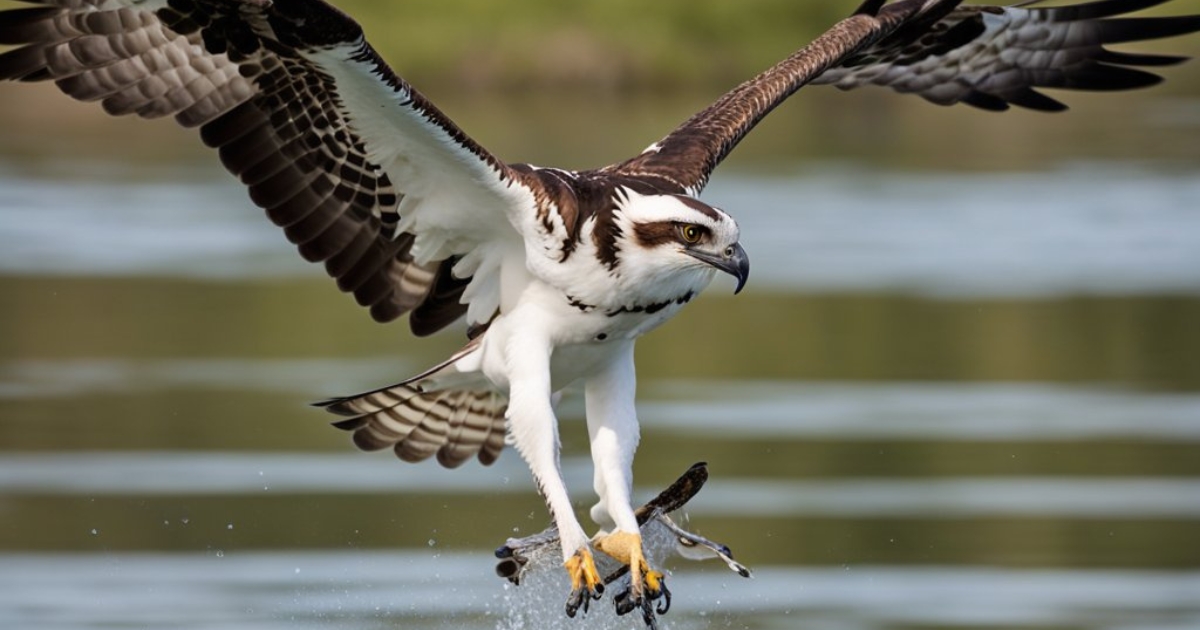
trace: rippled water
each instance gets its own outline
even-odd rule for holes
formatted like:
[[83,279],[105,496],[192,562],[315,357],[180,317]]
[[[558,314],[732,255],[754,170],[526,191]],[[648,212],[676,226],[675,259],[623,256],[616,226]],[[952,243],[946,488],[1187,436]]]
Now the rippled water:
[[[754,262],[754,284],[761,289],[813,291],[874,291],[885,289],[954,296],[1037,295],[1076,292],[1111,294],[1200,291],[1200,180],[1193,172],[1161,171],[1140,166],[1079,165],[1040,174],[933,175],[808,168],[792,177],[722,177],[714,181],[705,198],[737,215]],[[133,186],[90,182],[64,187],[53,181],[10,177],[2,180],[0,230],[8,236],[0,256],[0,272],[24,274],[168,274],[202,278],[311,276],[313,272],[245,200],[242,191],[224,181]],[[1085,194],[1103,181],[1103,194]],[[97,204],[107,209],[97,216]]]
[[[137,554],[70,558],[21,554],[5,556],[5,571],[0,577],[0,622],[9,627],[68,628],[123,627],[225,629],[320,628],[516,628],[637,627],[628,620],[620,624],[606,608],[593,611],[586,624],[560,615],[561,602],[536,591],[498,585],[494,577],[481,575],[474,556],[434,552],[330,552],[218,554]],[[673,628],[746,627],[749,619],[753,627],[1076,627],[1189,629],[1200,625],[1200,572],[1027,570],[941,567],[907,569],[868,566],[851,568],[766,568],[752,580],[735,580],[714,572],[684,574],[671,579],[678,596],[663,625]]]

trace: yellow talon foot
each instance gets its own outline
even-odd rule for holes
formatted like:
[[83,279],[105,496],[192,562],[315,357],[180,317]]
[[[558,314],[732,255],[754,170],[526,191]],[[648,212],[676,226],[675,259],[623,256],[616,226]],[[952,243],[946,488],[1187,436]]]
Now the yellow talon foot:
[[670,609],[671,595],[665,584],[665,577],[661,572],[651,569],[645,560],[641,535],[624,532],[616,532],[594,542],[597,549],[629,567],[630,579],[630,588],[618,594],[614,600],[618,615],[624,615],[636,609],[641,609],[644,622],[651,628],[657,628],[655,609],[652,604],[655,600],[663,599],[657,607],[658,614],[664,614]]
[[599,600],[604,590],[603,582],[596,569],[593,556],[590,550],[585,545],[563,564],[571,580],[572,590],[566,602],[566,615],[573,618],[581,607],[586,615],[591,600]]

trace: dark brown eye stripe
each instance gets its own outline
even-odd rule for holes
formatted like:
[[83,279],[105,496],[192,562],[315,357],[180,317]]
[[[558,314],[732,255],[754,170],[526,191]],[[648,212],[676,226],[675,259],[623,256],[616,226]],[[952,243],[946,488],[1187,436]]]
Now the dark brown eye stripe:
[[639,244],[645,247],[650,248],[679,240],[677,223],[673,221],[659,221],[661,222],[639,223],[634,225],[634,234]]
[[634,234],[639,244],[645,247],[650,248],[673,242],[681,242],[688,245],[682,234],[684,227],[691,226],[699,232],[699,238],[691,244],[705,241],[711,238],[711,231],[707,226],[692,224],[687,224],[674,221],[662,221],[658,222],[642,223],[634,225]]

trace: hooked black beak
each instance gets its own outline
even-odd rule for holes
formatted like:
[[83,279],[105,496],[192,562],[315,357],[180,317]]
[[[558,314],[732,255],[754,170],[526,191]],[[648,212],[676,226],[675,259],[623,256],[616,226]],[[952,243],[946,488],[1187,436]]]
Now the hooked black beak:
[[685,250],[687,254],[735,277],[737,281],[735,294],[739,293],[745,285],[749,275],[749,262],[748,255],[739,243],[726,248],[721,254],[716,255],[701,251],[689,249]]

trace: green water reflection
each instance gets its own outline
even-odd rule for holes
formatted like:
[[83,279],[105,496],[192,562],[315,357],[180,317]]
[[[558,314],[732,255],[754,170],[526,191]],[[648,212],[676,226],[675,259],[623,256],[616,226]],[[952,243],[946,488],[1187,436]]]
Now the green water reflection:
[[[1132,296],[1029,299],[937,300],[903,295],[807,295],[750,292],[736,298],[707,296],[639,344],[639,373],[648,378],[712,378],[1092,382],[1146,389],[1193,391],[1200,389],[1200,299],[1193,296]],[[46,278],[0,277],[0,328],[12,332],[0,339],[0,356],[23,359],[241,357],[409,357],[415,367],[436,361],[461,344],[463,338],[452,334],[429,339],[411,339],[403,323],[380,327],[325,280],[210,282],[176,279]],[[379,379],[405,376],[402,371]]]
[[[0,399],[0,444],[7,453],[137,451],[350,452],[351,446],[306,402],[341,390],[376,386],[437,359],[459,342],[455,339],[412,340],[401,326],[378,327],[322,280],[201,282],[173,279],[0,277],[0,374],[12,394]],[[1200,390],[1199,298],[1186,296],[1094,297],[1016,300],[936,300],[894,295],[794,295],[751,292],[743,297],[703,299],[640,345],[639,368],[646,396],[655,397],[656,380],[729,377],[817,383],[1032,381],[1067,384],[1104,384],[1126,391],[1190,393]],[[544,524],[542,503],[531,490],[494,495],[483,493],[332,494],[139,496],[22,493],[1,500],[0,549],[86,551],[421,546],[434,537],[444,549],[489,549],[516,527],[531,532]],[[1119,516],[930,516],[703,516],[697,523],[704,532],[736,543],[742,559],[759,564],[980,563],[1013,566],[1200,567],[1191,518]],[[1011,439],[1007,440],[765,437],[682,433],[647,424],[636,473],[641,486],[656,487],[697,459],[709,459],[719,479],[1128,477],[1192,479],[1200,475],[1200,451],[1194,443],[1152,438]],[[220,371],[223,362],[245,361],[265,382],[161,380],[165,367],[189,361]],[[332,370],[314,392],[271,372],[327,359]],[[564,422],[566,454],[587,453],[581,422]],[[113,382],[71,376],[82,366],[122,373]],[[335,373],[358,360],[384,369]],[[418,474],[396,462],[396,475]],[[497,527],[478,527],[481,516]]]

